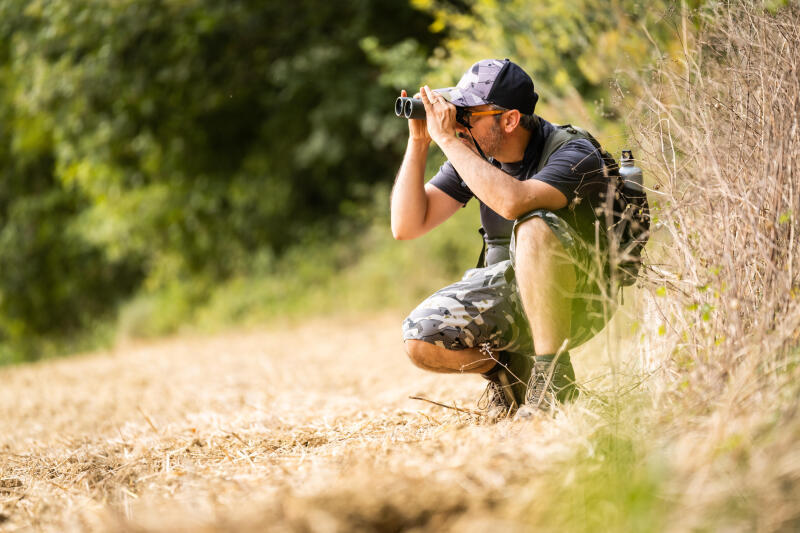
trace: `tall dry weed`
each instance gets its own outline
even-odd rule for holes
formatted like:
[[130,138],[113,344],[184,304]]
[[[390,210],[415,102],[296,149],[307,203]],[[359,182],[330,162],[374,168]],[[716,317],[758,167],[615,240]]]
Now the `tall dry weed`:
[[675,530],[727,527],[771,531],[800,526],[800,467],[795,450],[800,426],[794,419],[798,409],[798,346],[800,338],[800,100],[800,5],[794,1],[776,9],[755,1],[717,3],[700,14],[684,12],[683,27],[678,28],[684,51],[679,57],[669,57],[638,83],[644,94],[635,113],[637,138],[649,182],[656,227],[649,251],[647,338],[659,340],[650,354],[652,365],[665,371],[657,381],[655,416],[664,422],[675,471],[670,498],[678,511],[670,522]]
[[657,233],[649,252],[653,268],[649,278],[658,303],[655,318],[662,336],[673,339],[672,362],[684,369],[701,367],[707,385],[717,392],[733,368],[746,359],[757,359],[766,373],[778,370],[786,348],[797,343],[800,323],[800,121],[800,7],[794,2],[773,14],[757,2],[725,2],[696,20],[704,27],[694,39],[684,30],[684,56],[670,59],[654,71],[652,84],[641,84],[646,92],[638,114],[642,122],[635,128],[653,188],[649,194],[655,206]]

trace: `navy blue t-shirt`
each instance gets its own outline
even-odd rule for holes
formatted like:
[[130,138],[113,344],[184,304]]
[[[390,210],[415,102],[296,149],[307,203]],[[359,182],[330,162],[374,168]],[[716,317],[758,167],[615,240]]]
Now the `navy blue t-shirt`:
[[[541,155],[545,139],[556,127],[539,117],[539,126],[528,144],[522,162],[504,164],[490,159],[491,163],[518,180],[536,179],[549,184],[564,194],[567,200],[567,206],[553,212],[572,226],[587,243],[595,242],[595,209],[602,206],[602,196],[607,190],[607,180],[604,176],[602,156],[587,139],[578,139],[567,142],[552,154],[540,172],[535,172]],[[466,204],[474,195],[448,160],[429,182],[459,202]],[[480,203],[481,221],[488,239],[510,239],[513,222],[502,217],[478,199]]]

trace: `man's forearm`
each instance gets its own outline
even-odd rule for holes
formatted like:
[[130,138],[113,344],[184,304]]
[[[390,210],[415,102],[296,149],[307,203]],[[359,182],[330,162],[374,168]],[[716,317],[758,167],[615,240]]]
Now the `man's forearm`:
[[455,137],[438,144],[445,155],[475,196],[493,210],[505,218],[512,220],[523,214],[517,212],[529,193],[522,183],[489,163]]
[[416,235],[418,228],[424,224],[427,208],[427,199],[424,186],[424,174],[429,146],[429,141],[410,139],[399,171],[393,189],[391,199],[391,224],[393,235],[397,238],[412,238]]

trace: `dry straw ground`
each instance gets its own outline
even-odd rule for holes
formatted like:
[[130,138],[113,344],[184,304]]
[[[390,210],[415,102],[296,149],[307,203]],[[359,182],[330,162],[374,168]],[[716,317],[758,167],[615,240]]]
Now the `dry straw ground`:
[[[419,394],[471,411],[485,384],[478,376],[433,376],[415,368],[405,359],[399,338],[399,317],[392,314],[370,319],[317,321],[306,325],[204,338],[178,339],[121,348],[115,351],[0,370],[0,531],[39,530],[215,531],[219,530],[292,531],[405,530],[410,528],[476,530],[523,530],[534,514],[537,473],[561,464],[586,440],[585,403],[555,420],[544,418],[525,423],[486,424],[479,416],[407,398]],[[589,368],[603,368],[602,363],[580,367],[587,380]]]

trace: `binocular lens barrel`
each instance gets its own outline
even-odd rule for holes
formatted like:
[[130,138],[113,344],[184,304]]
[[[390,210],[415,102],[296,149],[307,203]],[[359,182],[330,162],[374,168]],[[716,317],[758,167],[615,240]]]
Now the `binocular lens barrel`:
[[424,106],[421,100],[409,97],[400,97],[396,99],[395,108],[395,112],[398,117],[402,117],[408,119],[425,119],[426,116]]

